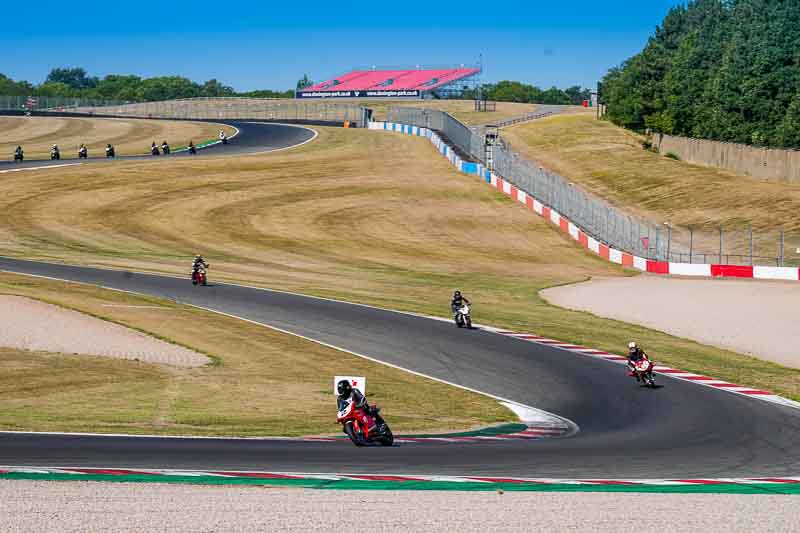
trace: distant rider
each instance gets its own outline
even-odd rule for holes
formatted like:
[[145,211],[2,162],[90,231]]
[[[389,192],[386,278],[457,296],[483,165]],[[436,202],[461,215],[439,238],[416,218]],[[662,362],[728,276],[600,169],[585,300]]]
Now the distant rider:
[[114,158],[115,156],[115,150],[112,144],[108,143],[106,149],[105,148],[106,157],[109,158]]
[[78,153],[79,158],[87,158],[88,156],[88,151],[84,144],[81,144],[79,148]]
[[17,161],[17,160],[22,161],[24,158],[24,153],[20,145],[15,149],[14,154],[14,160]]
[[193,273],[201,269],[206,270],[210,266],[204,260],[200,254],[197,254],[193,261],[192,268]]
[[165,155],[169,155],[170,153],[170,148],[166,140],[165,139],[162,143],[161,148],[163,154]]
[[60,158],[60,151],[57,144],[54,144],[51,149],[51,159],[55,160],[59,160]]
[[219,139],[223,144],[227,144],[227,137],[224,131],[225,130],[220,130],[219,133]]
[[635,341],[631,341],[628,345],[628,359],[627,364],[629,369],[635,376],[638,382],[640,379],[639,374],[635,371],[635,367],[636,363],[648,357],[644,351]]
[[380,409],[376,407],[370,407],[366,399],[365,395],[360,392],[357,388],[353,388],[349,380],[340,380],[337,385],[338,396],[337,399],[337,407],[340,412],[347,403],[352,402],[356,408],[362,409],[369,414],[374,417],[376,422],[379,426],[385,423],[379,413]]
[[196,148],[192,140],[191,139],[188,146],[188,150],[190,154],[196,154]]
[[456,314],[457,316],[458,311],[465,303],[469,305],[470,301],[462,295],[460,290],[456,290],[452,298],[451,305],[451,309],[455,318]]
[[159,156],[160,154],[159,148],[158,147],[154,141],[153,142],[151,145],[151,155],[154,156]]

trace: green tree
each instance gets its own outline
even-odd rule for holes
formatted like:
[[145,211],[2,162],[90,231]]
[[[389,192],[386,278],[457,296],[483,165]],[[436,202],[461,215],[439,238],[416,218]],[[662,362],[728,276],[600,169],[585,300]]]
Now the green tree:
[[93,88],[97,85],[98,79],[94,77],[89,77],[85,69],[79,68],[55,68],[50,71],[45,83],[61,83],[77,90]]

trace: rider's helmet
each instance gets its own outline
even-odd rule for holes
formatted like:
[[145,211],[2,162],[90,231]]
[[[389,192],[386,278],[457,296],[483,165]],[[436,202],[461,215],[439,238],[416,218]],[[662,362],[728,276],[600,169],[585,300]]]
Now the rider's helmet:
[[634,353],[638,351],[638,346],[636,342],[635,341],[631,341],[628,345],[629,353],[633,354]]
[[461,291],[459,290],[455,290],[454,294],[454,298],[462,297],[461,296]]
[[346,380],[340,380],[337,385],[337,389],[339,397],[343,398],[347,397],[351,394],[352,390],[352,386],[350,383],[350,381],[345,379]]
[[57,150],[58,148],[57,144],[53,144],[52,148],[53,150]]

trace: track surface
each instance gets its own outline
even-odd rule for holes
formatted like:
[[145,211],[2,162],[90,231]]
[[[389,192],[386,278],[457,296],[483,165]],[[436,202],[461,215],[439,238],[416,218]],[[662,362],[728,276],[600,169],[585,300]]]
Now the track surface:
[[104,157],[91,157],[85,160],[67,159],[58,161],[44,160],[27,160],[21,163],[15,163],[11,161],[0,161],[0,170],[81,164],[112,164],[116,161],[133,160],[161,161],[179,157],[230,156],[249,154],[276,150],[297,145],[312,139],[314,135],[313,130],[303,127],[280,124],[252,122],[248,121],[209,121],[214,123],[229,125],[235,127],[239,130],[239,134],[229,140],[228,144],[215,144],[203,148],[199,148],[197,154],[193,156],[186,151],[174,152],[168,156],[152,156],[148,155],[120,156],[114,159],[108,159]]
[[[0,434],[0,464],[233,470],[480,475],[573,478],[673,478],[779,476],[800,473],[800,411],[662,377],[663,389],[640,389],[617,365],[483,331],[461,331],[449,323],[356,305],[226,284],[197,288],[184,279],[0,258],[0,269],[93,284],[178,300],[273,326],[416,371],[558,414],[577,423],[582,431],[572,438],[535,441],[489,441],[478,444],[435,444],[357,449],[348,443],[12,434]],[[313,137],[310,130],[273,124],[226,122],[239,128],[242,133],[229,145],[210,148],[206,153],[249,153],[297,145]],[[431,416],[436,416],[436,405],[431,406]]]
[[367,472],[511,475],[518,476],[574,478],[612,478],[781,476],[800,471],[800,411],[662,377],[663,388],[654,391],[637,387],[617,365],[483,331],[462,331],[445,322],[344,303],[223,284],[196,289],[187,280],[151,275],[38,263],[0,258],[0,269],[90,283],[173,299],[268,324],[427,374],[550,411],[575,421],[582,431],[572,438],[535,441],[488,442],[479,444],[439,444],[357,449],[346,443],[332,443],[154,438],[23,435],[0,436],[0,464],[292,471],[317,472]]

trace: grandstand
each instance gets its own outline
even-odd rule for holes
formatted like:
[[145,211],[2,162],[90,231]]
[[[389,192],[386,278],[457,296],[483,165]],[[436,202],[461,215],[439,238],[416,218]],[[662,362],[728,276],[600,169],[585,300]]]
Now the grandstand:
[[372,97],[409,98],[437,98],[448,97],[461,92],[466,87],[474,86],[482,69],[460,67],[441,69],[395,69],[391,70],[357,69],[328,80],[297,91],[296,98],[368,98]]

